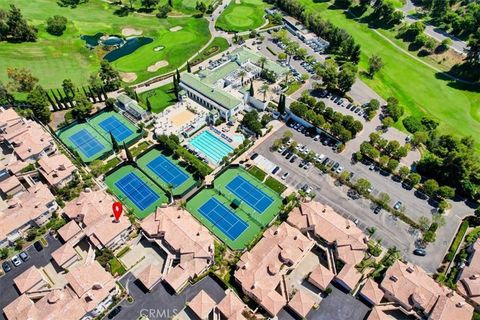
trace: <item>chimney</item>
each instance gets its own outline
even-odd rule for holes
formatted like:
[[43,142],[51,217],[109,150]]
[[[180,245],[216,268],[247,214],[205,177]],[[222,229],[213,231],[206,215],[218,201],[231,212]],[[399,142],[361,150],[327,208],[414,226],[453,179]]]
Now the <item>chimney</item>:
[[457,309],[458,308],[462,308],[465,304],[464,302],[459,302],[457,303],[456,304]]
[[474,274],[469,278],[473,280],[474,280],[479,278],[480,276],[480,275],[476,274]]
[[397,282],[398,280],[398,278],[396,276],[392,275],[391,277],[390,275],[390,280],[394,281],[392,282]]
[[407,272],[412,273],[414,272],[414,269],[410,266],[408,266],[406,270]]

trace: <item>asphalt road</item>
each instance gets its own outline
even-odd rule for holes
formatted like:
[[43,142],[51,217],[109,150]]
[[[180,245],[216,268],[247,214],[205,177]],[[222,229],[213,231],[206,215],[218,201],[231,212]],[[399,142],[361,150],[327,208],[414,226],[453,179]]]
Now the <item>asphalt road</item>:
[[[0,278],[0,310],[4,308],[19,296],[17,289],[14,286],[13,280],[19,275],[33,265],[40,267],[47,265],[50,261],[52,252],[59,248],[61,245],[60,241],[50,236],[46,236],[48,246],[38,253],[33,246],[31,246],[25,250],[29,254],[30,258],[27,262],[23,262],[19,267],[13,267],[13,269]],[[2,312],[0,316],[1,320],[5,319]]]
[[309,149],[339,162],[345,169],[355,174],[354,179],[362,177],[371,181],[374,187],[373,193],[385,192],[389,194],[393,202],[400,199],[406,206],[406,213],[412,217],[417,218],[423,215],[431,217],[432,208],[427,201],[418,198],[414,195],[412,190],[406,190],[397,182],[374,171],[370,171],[364,164],[350,165],[350,158],[346,159],[344,154],[336,154],[329,148],[314,140],[299,133],[285,126],[276,132],[254,150],[281,167],[280,177],[284,172],[290,172],[289,176],[285,181],[290,187],[299,188],[306,183],[312,188],[318,201],[324,202],[331,206],[342,215],[352,220],[359,219],[358,226],[365,230],[369,227],[374,227],[376,231],[373,237],[377,239],[382,239],[382,246],[387,247],[396,246],[403,254],[406,259],[421,266],[428,272],[433,273],[441,262],[450,242],[454,235],[460,221],[456,215],[446,216],[448,226],[442,228],[439,232],[439,240],[427,247],[427,257],[414,256],[412,252],[416,248],[415,244],[421,235],[405,223],[382,210],[378,215],[374,215],[372,204],[369,200],[362,198],[354,200],[347,196],[348,187],[344,185],[339,185],[328,175],[313,167],[307,170],[298,167],[299,160],[292,164],[277,152],[269,151],[273,141],[281,137],[286,130],[293,131],[293,139],[303,144],[307,144]]

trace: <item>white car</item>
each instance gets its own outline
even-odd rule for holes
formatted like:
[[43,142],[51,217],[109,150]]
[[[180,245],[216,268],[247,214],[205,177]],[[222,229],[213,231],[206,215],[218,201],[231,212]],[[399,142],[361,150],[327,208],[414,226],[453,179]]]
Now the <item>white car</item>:
[[278,150],[279,153],[282,153],[285,149],[284,145],[283,147],[282,145]]
[[324,154],[320,154],[318,158],[318,161],[322,161],[325,157],[325,155]]
[[339,174],[343,171],[343,167],[341,166],[340,166],[336,169],[336,173]]
[[289,176],[289,172],[286,172],[282,175],[281,179],[284,180]]
[[18,256],[16,255],[14,256],[13,256],[11,260],[15,267],[17,267],[21,265],[22,263],[22,262]]

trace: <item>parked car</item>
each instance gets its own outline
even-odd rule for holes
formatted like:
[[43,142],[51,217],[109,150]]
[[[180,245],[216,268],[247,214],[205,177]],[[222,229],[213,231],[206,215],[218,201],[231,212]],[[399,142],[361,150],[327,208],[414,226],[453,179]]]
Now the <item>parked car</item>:
[[292,155],[294,156],[290,159],[290,163],[294,163],[297,158],[297,156],[296,155]]
[[381,212],[382,208],[381,206],[376,206],[373,211],[375,214],[379,214]]
[[330,160],[327,156],[322,162],[323,165],[326,165],[329,161]]
[[122,306],[118,306],[116,307],[109,313],[107,317],[108,319],[112,319],[120,313],[122,309]]
[[314,141],[318,141],[320,137],[320,135],[316,135],[314,138]]
[[293,154],[292,152],[289,152],[286,157],[287,160],[291,158]]
[[24,251],[19,254],[19,255],[21,259],[25,262],[29,260],[30,258],[30,257],[27,252]]
[[43,246],[40,241],[36,241],[33,245],[37,252],[39,252],[43,250]]
[[395,210],[399,210],[401,208],[402,204],[402,203],[401,201],[397,201],[397,203],[396,201],[393,207]]
[[339,174],[343,171],[343,167],[341,166],[340,166],[334,171],[338,174]]
[[286,172],[282,175],[281,179],[284,180],[289,176],[289,172]]
[[281,152],[285,151],[286,147],[284,146],[282,146],[278,148],[280,149],[276,150],[280,153],[283,153]]
[[272,174],[276,174],[276,173],[281,171],[281,168],[278,166],[277,166],[272,170]]
[[288,154],[289,152],[289,150],[288,149],[284,149],[286,150],[282,151],[281,155],[284,156]]
[[9,261],[6,261],[2,263],[2,267],[5,273],[6,273],[12,270],[12,268],[10,264],[10,263],[7,262]]
[[[258,153],[254,153],[250,158],[252,160],[253,160],[258,157]],[[280,150],[279,152],[281,152]]]
[[336,162],[331,169],[332,171],[336,171],[337,169],[338,167],[339,169],[340,165],[338,162]]
[[426,256],[427,252],[423,249],[418,248],[414,250],[413,253],[414,255],[421,256]]
[[18,256],[16,255],[12,257],[11,260],[14,266],[17,267],[21,265],[22,263],[22,262]]

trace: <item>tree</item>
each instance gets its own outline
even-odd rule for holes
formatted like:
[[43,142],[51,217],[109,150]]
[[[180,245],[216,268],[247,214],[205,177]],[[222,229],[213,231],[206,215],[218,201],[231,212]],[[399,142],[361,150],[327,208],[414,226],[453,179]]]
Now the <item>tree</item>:
[[87,97],[83,95],[78,95],[76,99],[76,102],[74,107],[72,110],[72,114],[73,118],[79,121],[85,121],[88,117],[92,111],[93,105]]
[[355,184],[355,188],[360,194],[364,195],[368,194],[368,190],[372,187],[371,183],[367,180],[363,178],[361,178],[357,180]]
[[368,64],[368,73],[371,78],[373,78],[374,74],[381,70],[383,68],[384,64],[382,59],[380,56],[373,54],[369,59]]
[[413,187],[417,185],[421,180],[421,176],[417,173],[413,172],[408,175],[408,181],[412,186]]
[[324,63],[323,68],[320,69],[319,76],[321,76],[324,86],[330,91],[334,90],[337,88],[339,72],[338,74],[338,66],[333,59],[329,60],[328,60]]
[[149,97],[148,99],[147,97],[146,102],[147,111],[151,113],[152,111],[151,103],[150,102]]
[[119,147],[118,143],[113,135],[111,131],[109,132],[112,145],[112,150],[113,148],[114,152],[118,152],[119,151]]
[[441,21],[446,15],[448,10],[448,2],[445,0],[433,0],[433,5],[430,14],[431,17],[435,20]]
[[8,86],[11,91],[22,92],[28,92],[32,91],[35,86],[38,82],[38,78],[34,77],[31,73],[29,69],[23,68],[7,68],[7,77],[11,80],[8,84]]
[[250,97],[254,97],[254,92],[253,83],[251,80],[250,84],[249,93]]
[[261,133],[262,126],[259,120],[258,112],[254,110],[251,111],[246,113],[244,117],[241,122],[241,125],[245,127],[257,135],[260,135]]
[[54,15],[54,16],[49,18],[47,21],[47,26],[46,28],[47,32],[53,35],[57,36],[61,36],[66,29],[66,27],[68,20],[63,16],[58,15]]
[[28,25],[27,21],[23,17],[20,10],[15,5],[11,4],[9,12],[7,14],[5,25],[7,30],[5,38],[12,42],[32,42],[36,41],[37,35],[37,30],[33,27]]
[[438,189],[437,194],[438,196],[444,199],[450,199],[454,197],[455,195],[455,189],[449,186],[442,186]]
[[164,4],[166,5],[161,5],[158,7],[158,11],[156,15],[157,18],[167,18],[169,13],[172,9],[171,8],[173,7],[168,4]]
[[410,171],[410,169],[409,168],[405,166],[401,166],[398,171],[398,173],[399,177],[403,180],[404,179],[409,175]]
[[262,56],[258,59],[258,64],[260,65],[261,69],[262,73],[263,72],[265,65],[266,62],[268,61],[266,57]]
[[109,62],[107,60],[103,59],[101,62],[100,67],[99,77],[103,82],[103,86],[107,91],[111,91],[115,90],[119,88],[121,82],[119,72],[113,68]]
[[123,146],[123,147],[125,151],[127,159],[128,162],[133,163],[134,161],[134,159],[130,151],[126,145],[124,141]]
[[239,78],[240,76],[241,82],[242,87],[244,83],[244,77],[248,74],[242,69],[241,69],[238,74]]
[[281,94],[279,98],[278,108],[277,109],[280,114],[285,114],[286,106],[286,98],[284,94]]
[[203,15],[206,12],[207,8],[204,2],[202,1],[198,2],[197,2],[196,6],[196,10],[200,11]]
[[13,97],[9,92],[8,90],[0,80],[0,106],[6,105],[12,103],[14,99],[13,98]]
[[73,99],[75,96],[75,86],[71,79],[64,79],[62,83],[62,87],[64,92],[67,97]]
[[282,140],[280,140],[284,143],[286,143],[293,137],[293,133],[289,130],[288,130],[284,132],[282,136]]
[[268,92],[269,88],[269,85],[265,83],[263,84],[262,84],[259,90],[259,91],[263,93],[263,101],[266,101],[266,96]]
[[190,73],[191,73],[191,67],[189,61],[187,61],[187,72]]
[[386,117],[382,119],[382,124],[385,129],[389,127],[393,126],[394,122],[394,120],[390,117]]
[[466,60],[468,64],[469,64],[474,67],[476,67],[480,66],[480,29],[479,27],[475,33],[471,35],[469,42],[468,40],[467,56]]
[[45,90],[41,86],[37,85],[28,95],[26,101],[34,116],[40,121],[47,124],[50,120],[51,112],[48,106],[49,104],[47,96]]
[[357,66],[350,62],[346,62],[342,67],[338,75],[338,89],[343,93],[349,92],[351,88],[355,81],[357,73]]
[[423,192],[429,196],[429,197],[433,197],[435,195],[439,188],[438,182],[436,180],[432,179],[427,179],[423,184],[422,188]]
[[159,4],[159,0],[141,0],[141,5],[146,8],[149,9],[158,5]]
[[394,172],[398,166],[399,165],[399,161],[395,159],[389,159],[388,163],[387,164],[387,168],[390,172]]
[[290,63],[291,59],[296,53],[299,47],[299,45],[297,42],[293,42],[288,43],[285,49],[285,53],[287,54],[288,58],[288,63]]

